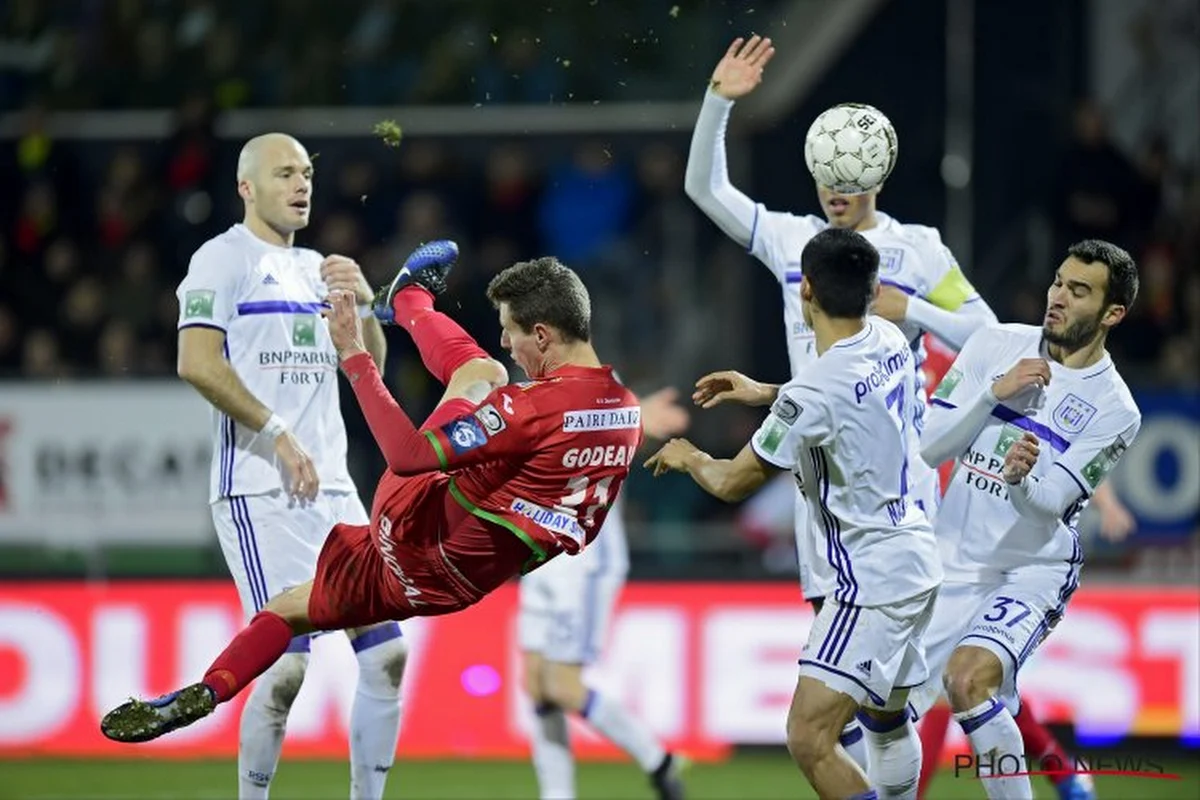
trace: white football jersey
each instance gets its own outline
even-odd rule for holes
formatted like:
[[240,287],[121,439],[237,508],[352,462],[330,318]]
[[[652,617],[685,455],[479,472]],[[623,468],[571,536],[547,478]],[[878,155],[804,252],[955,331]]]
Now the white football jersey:
[[808,502],[810,516],[823,539],[816,552],[836,573],[835,598],[844,603],[861,606],[881,606],[910,598],[939,584],[942,577],[935,538],[929,521],[909,496],[909,467],[915,440],[913,430],[916,401],[914,355],[901,330],[885,320],[871,316],[862,332],[835,344],[782,387],[769,415],[751,440],[754,451],[767,463],[794,472]]
[[[988,579],[1013,568],[1040,563],[1070,561],[1081,563],[1082,556],[1074,526],[1087,501],[1130,444],[1140,428],[1141,414],[1108,354],[1086,369],[1071,369],[1050,359],[1051,380],[1045,389],[1033,387],[996,405],[986,425],[958,458],[935,524],[948,577],[964,581]],[[970,338],[931,400],[931,416],[975,402],[982,392],[1023,358],[1047,358],[1040,327],[1017,324],[984,327]],[[1037,435],[1041,453],[1029,476],[1035,481],[1056,470],[1064,470],[1079,487],[1079,498],[1060,519],[1041,523],[1019,514],[1010,501],[1001,473],[1004,457],[1011,444],[1027,432]]]
[[[191,258],[188,272],[177,291],[180,307],[179,328],[203,326],[225,331],[225,355],[248,390],[289,425],[291,431],[314,462],[322,490],[355,492],[346,464],[347,437],[339,405],[338,358],[320,309],[328,292],[318,270],[323,257],[310,249],[279,247],[261,240],[240,223],[202,245]],[[284,473],[270,442],[213,408],[214,455],[211,476],[210,502],[232,496],[261,494],[283,488]]]

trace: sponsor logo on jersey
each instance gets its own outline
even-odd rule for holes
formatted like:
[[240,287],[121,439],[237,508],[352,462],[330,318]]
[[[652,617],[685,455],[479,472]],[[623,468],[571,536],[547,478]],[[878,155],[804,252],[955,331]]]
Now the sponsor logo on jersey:
[[510,510],[517,514],[530,520],[541,527],[551,532],[571,539],[581,544],[586,541],[586,533],[577,520],[574,514],[550,509],[528,500],[521,498],[514,498],[510,506]]
[[279,282],[272,273],[267,273],[262,281],[262,285],[279,285]]
[[1052,420],[1056,427],[1069,434],[1076,434],[1082,431],[1089,423],[1097,412],[1097,408],[1074,394],[1068,394],[1058,405],[1052,413]]
[[1002,458],[1006,456],[1013,444],[1023,438],[1024,432],[1023,430],[1014,425],[1006,423],[1001,430],[994,450],[994,454]]
[[802,407],[790,398],[785,396],[780,396],[772,406],[771,412],[783,422],[790,426],[796,421],[802,412]]
[[756,442],[760,451],[767,455],[776,455],[786,435],[789,426],[780,421],[773,414],[768,417],[763,426],[756,435]]
[[292,340],[293,346],[302,347],[316,347],[316,315],[293,315]]
[[626,406],[621,408],[565,411],[563,415],[563,431],[570,433],[589,431],[602,431],[640,428],[640,406]]
[[215,292],[211,290],[192,290],[185,293],[184,310],[185,319],[201,318],[213,320],[214,314]]
[[1111,444],[1102,450],[1082,468],[1082,475],[1092,488],[1096,488],[1113,468],[1127,449],[1127,445],[1120,436]]
[[940,399],[945,399],[949,397],[963,378],[963,374],[958,368],[951,368],[943,377],[934,393],[934,397]]
[[475,416],[481,423],[488,436],[493,436],[506,428],[506,423],[502,416],[492,404],[486,404],[475,411]]
[[900,248],[882,247],[876,249],[879,251],[879,274],[895,274],[900,272],[901,267],[904,255],[904,250]]
[[441,427],[456,454],[462,454],[482,446],[487,442],[487,435],[480,421],[473,416],[460,418]]
[[871,672],[872,663],[870,660],[867,660],[856,663],[856,668],[860,673],[866,676],[870,676]]
[[906,366],[909,362],[912,352],[910,348],[904,347],[891,353],[876,362],[871,371],[855,384],[855,398],[857,403],[861,403],[865,397],[876,389],[887,385],[892,375]]

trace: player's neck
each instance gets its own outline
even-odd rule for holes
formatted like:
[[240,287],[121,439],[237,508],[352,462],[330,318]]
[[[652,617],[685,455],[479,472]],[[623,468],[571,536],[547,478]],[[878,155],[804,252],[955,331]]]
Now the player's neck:
[[247,213],[242,223],[254,236],[271,245],[282,247],[292,247],[294,240],[294,232],[282,232],[275,229],[260,218]]
[[853,337],[862,331],[866,325],[865,319],[859,318],[850,319],[829,317],[820,312],[814,312],[812,326],[818,355],[822,355],[831,347],[840,341]]
[[860,222],[855,226],[854,230],[860,233],[864,231],[874,229],[878,224],[878,220],[875,208],[871,207]]
[[546,352],[543,364],[542,375],[548,375],[560,368],[567,366],[585,367],[594,368],[602,366],[594,349],[590,343],[584,342],[577,342],[570,344],[562,344]]
[[1106,354],[1105,344],[1106,340],[1104,336],[1097,336],[1093,340],[1074,350],[1069,350],[1063,346],[1046,342],[1046,351],[1050,359],[1070,369],[1085,369],[1094,365],[1103,359]]

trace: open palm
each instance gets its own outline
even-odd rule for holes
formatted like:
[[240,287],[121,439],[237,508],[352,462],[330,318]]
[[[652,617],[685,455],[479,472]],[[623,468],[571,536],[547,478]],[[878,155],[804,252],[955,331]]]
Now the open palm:
[[745,96],[758,86],[762,79],[763,70],[775,53],[770,39],[754,35],[747,41],[740,38],[735,39],[725,55],[717,65],[711,77],[711,86],[713,91],[724,98],[732,100]]

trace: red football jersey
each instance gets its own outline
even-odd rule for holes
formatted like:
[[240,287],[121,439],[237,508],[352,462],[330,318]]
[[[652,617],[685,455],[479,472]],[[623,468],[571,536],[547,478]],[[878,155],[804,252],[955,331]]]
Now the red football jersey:
[[543,559],[559,552],[577,553],[596,536],[629,471],[642,438],[639,400],[616,379],[611,368],[565,366],[542,379],[505,386],[493,391],[472,413],[424,433],[436,451],[443,470],[451,474],[450,490],[457,501],[472,513],[519,536]]

